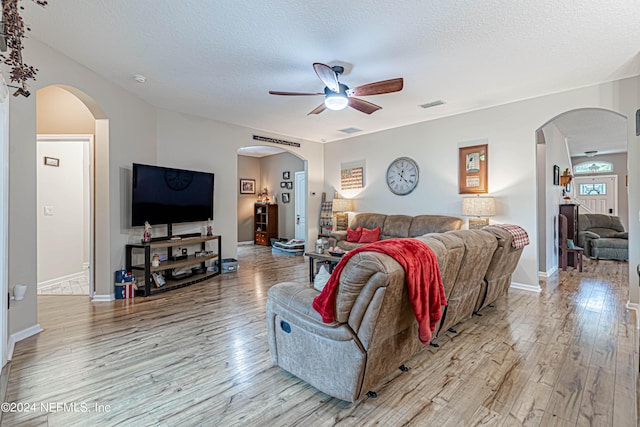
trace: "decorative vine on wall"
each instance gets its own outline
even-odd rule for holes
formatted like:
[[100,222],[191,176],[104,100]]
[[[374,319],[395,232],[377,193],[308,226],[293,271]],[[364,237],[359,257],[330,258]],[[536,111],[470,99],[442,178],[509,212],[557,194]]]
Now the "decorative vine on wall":
[[[23,48],[22,41],[25,37],[26,31],[30,31],[30,28],[26,26],[20,14],[24,7],[19,5],[20,0],[2,0],[2,31],[0,43],[2,50],[0,54],[0,60],[10,67],[10,80],[19,85],[13,96],[23,95],[27,97],[31,94],[27,89],[27,81],[31,79],[35,81],[35,77],[37,73],[38,69],[30,65],[24,63],[22,55]],[[49,3],[45,0],[30,0],[43,7]],[[8,54],[4,52],[8,50]]]

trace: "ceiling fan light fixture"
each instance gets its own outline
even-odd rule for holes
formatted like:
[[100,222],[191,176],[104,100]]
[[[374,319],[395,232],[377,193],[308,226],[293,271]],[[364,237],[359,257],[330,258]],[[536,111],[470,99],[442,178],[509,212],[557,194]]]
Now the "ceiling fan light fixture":
[[341,110],[347,107],[349,102],[347,95],[344,93],[328,93],[325,98],[324,102],[327,108],[331,110]]

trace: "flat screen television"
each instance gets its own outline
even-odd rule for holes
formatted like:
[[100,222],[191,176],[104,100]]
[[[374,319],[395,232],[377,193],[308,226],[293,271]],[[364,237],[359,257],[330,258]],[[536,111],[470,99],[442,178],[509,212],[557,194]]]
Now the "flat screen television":
[[214,174],[210,173],[140,164],[134,163],[132,181],[132,226],[144,225],[147,220],[151,225],[160,224],[169,224],[202,221],[213,219],[214,187]]

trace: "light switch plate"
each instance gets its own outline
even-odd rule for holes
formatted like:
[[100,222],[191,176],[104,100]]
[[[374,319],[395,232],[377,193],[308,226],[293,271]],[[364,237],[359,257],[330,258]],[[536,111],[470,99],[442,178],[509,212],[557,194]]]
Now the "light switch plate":
[[44,215],[47,216],[53,216],[53,206],[45,206],[44,209]]

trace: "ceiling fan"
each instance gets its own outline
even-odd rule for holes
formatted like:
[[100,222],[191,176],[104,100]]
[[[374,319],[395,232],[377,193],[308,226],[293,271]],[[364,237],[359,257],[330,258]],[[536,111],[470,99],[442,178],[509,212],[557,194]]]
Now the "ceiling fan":
[[351,89],[344,84],[339,82],[338,78],[344,71],[344,67],[340,66],[335,66],[331,67],[325,64],[319,63],[314,63],[313,66],[316,73],[320,79],[326,86],[323,93],[307,93],[275,91],[268,91],[272,95],[295,96],[317,96],[324,95],[325,99],[323,103],[307,114],[319,114],[327,108],[334,110],[341,110],[349,106],[357,110],[366,114],[370,114],[382,108],[376,104],[354,97],[357,96],[364,96],[384,94],[400,91],[403,87],[403,78],[391,79],[363,85]]

